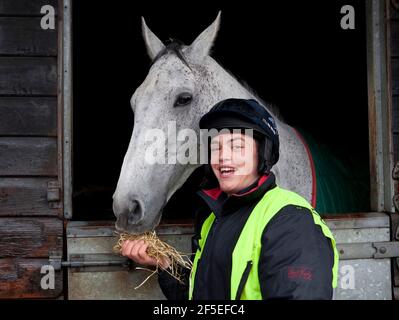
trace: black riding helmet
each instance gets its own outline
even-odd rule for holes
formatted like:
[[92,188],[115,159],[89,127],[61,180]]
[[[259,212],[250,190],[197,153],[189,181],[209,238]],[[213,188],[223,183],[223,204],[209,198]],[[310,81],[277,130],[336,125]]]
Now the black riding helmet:
[[273,117],[263,106],[253,99],[240,99],[230,98],[219,102],[211,108],[211,110],[202,117],[199,124],[200,129],[215,129],[219,130],[224,129],[253,129],[254,135],[254,139],[259,142],[259,164],[258,171],[261,173],[268,173],[273,165],[279,160],[279,137],[276,125]]

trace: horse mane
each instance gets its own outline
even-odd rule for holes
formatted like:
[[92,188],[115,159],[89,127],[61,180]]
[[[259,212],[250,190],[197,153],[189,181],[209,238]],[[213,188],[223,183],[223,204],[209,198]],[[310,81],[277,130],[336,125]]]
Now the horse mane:
[[244,87],[250,94],[254,96],[255,100],[256,100],[270,112],[272,113],[275,118],[283,122],[284,122],[283,118],[279,109],[276,105],[265,101],[261,98],[260,97],[258,93],[244,80],[239,78],[235,75],[228,69],[223,66],[223,64],[213,57],[213,58],[227,73]]
[[[189,64],[183,54],[182,50],[185,45],[181,40],[175,39],[170,38],[166,43],[165,48],[158,53],[156,57],[152,60],[151,66],[156,63],[159,59],[165,55],[170,54],[170,53],[176,55],[187,67],[191,69]],[[267,108],[269,112],[271,112],[277,120],[283,121],[283,119],[279,109],[276,105],[263,101],[259,96],[256,91],[249,86],[247,82],[237,77],[231,72],[223,66],[220,62],[213,58],[227,73],[241,84],[248,92],[252,94],[259,103]]]

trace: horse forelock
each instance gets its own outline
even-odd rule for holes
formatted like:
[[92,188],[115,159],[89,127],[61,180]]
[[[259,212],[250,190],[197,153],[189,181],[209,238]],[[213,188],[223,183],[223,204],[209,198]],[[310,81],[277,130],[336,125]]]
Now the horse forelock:
[[184,43],[177,39],[170,39],[167,43],[164,49],[160,51],[156,57],[152,60],[151,66],[156,63],[159,59],[168,54],[173,54],[177,56],[187,67],[191,69],[187,60],[184,56],[182,50],[185,45],[184,44]]

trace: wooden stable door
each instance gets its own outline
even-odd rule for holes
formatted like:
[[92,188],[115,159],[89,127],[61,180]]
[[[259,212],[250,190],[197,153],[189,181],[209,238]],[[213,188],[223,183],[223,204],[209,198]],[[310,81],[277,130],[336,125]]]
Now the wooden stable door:
[[[0,298],[57,298],[62,295],[63,285],[63,278],[60,271],[55,271],[53,287],[42,286],[41,282],[46,273],[41,273],[43,266],[49,265],[49,256],[55,252],[62,252],[63,244],[63,229],[61,193],[61,164],[62,156],[59,140],[60,120],[58,61],[59,38],[58,15],[58,2],[54,0],[2,0],[0,6],[0,168]],[[55,10],[55,29],[41,29],[41,7],[50,4]]]

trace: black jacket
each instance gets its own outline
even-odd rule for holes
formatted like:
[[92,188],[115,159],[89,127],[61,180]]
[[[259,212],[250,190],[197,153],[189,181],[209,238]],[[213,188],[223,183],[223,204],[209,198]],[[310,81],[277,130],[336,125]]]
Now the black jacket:
[[[314,224],[312,214],[308,209],[292,205],[288,205],[280,210],[266,226],[262,235],[262,246],[258,269],[260,285],[263,299],[332,299],[332,269],[334,261],[334,255],[330,240],[324,236],[320,227]],[[193,238],[192,249],[196,252],[202,223],[213,210],[216,218],[210,230],[197,268],[194,288],[193,299],[201,300],[205,299],[230,300],[230,288],[232,253],[241,231],[253,209],[267,191],[275,187],[275,178],[272,172],[268,177],[264,176],[251,186],[234,195],[228,196],[217,188],[197,192],[207,206],[201,206],[196,213],[195,227],[196,233]],[[165,272],[161,272],[158,277],[160,286],[165,296],[169,299],[188,299],[188,284],[189,270],[184,270],[185,286],[179,283]]]

